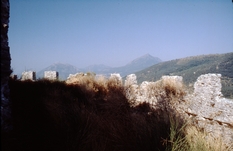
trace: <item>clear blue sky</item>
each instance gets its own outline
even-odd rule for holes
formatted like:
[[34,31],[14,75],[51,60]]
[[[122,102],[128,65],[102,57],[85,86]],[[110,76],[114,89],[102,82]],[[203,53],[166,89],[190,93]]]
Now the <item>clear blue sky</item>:
[[9,44],[12,59],[11,66],[16,74],[22,73],[25,69],[30,70],[38,71],[52,64],[57,62],[70,64],[80,68],[95,64],[104,64],[113,67],[122,66],[128,63],[134,59],[148,53],[165,61],[190,56],[205,54],[209,54],[233,52],[233,4],[231,0],[166,0],[101,0],[90,1],[86,0],[10,0]]

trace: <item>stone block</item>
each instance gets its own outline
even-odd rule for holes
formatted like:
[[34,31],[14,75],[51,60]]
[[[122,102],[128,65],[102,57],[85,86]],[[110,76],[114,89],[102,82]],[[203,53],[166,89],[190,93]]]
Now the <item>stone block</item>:
[[32,71],[26,71],[22,73],[22,78],[21,79],[22,81],[27,80],[32,80],[32,81],[36,80],[36,72]]
[[58,80],[59,76],[59,73],[55,71],[45,71],[44,74],[44,78],[51,80]]
[[14,80],[17,80],[18,79],[17,75],[12,74],[11,76],[10,74],[10,78]]

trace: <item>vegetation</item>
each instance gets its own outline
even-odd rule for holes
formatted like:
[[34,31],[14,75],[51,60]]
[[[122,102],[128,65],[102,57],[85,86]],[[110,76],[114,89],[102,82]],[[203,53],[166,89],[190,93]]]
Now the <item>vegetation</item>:
[[[61,81],[51,81],[42,79],[34,82],[30,81],[24,81],[10,80],[9,82],[12,113],[12,119],[13,131],[6,133],[2,133],[1,146],[1,150],[65,150],[69,151],[76,150],[110,151],[119,150],[131,151],[152,150],[188,150],[192,148],[197,149],[200,145],[194,146],[192,139],[189,139],[187,133],[187,125],[173,109],[169,104],[177,100],[184,94],[180,86],[178,92],[175,85],[167,83],[161,88],[166,92],[159,104],[165,108],[154,109],[147,102],[133,107],[126,98],[124,92],[124,88],[121,83],[113,79],[108,80],[103,78],[96,79],[92,74],[85,76],[81,76],[75,83],[67,84]],[[203,139],[204,147],[202,145],[201,149],[208,147]]]
[[233,53],[225,53],[227,54],[206,55],[190,57],[164,62],[157,64],[141,71],[136,73],[137,78],[139,83],[143,82],[144,81],[156,81],[160,79],[163,75],[177,75],[182,76],[184,81],[186,85],[193,87],[193,85],[196,80],[200,75],[210,73],[218,73],[222,75],[222,92],[224,96],[229,98],[233,98]]

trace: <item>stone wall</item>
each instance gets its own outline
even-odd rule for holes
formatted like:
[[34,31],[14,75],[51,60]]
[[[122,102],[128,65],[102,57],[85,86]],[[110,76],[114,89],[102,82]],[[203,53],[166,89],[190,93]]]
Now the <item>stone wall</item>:
[[44,77],[45,79],[54,80],[58,80],[59,76],[59,73],[56,71],[45,71],[44,73]]
[[[224,98],[221,92],[221,74],[209,74],[201,75],[197,80],[194,85],[194,92],[192,93],[188,92],[183,83],[183,78],[179,76],[163,76],[160,81],[152,82],[145,81],[139,85],[137,83],[137,78],[135,74],[128,75],[125,80],[124,84],[122,83],[122,79],[119,74],[111,74],[109,80],[114,80],[121,85],[123,85],[126,98],[127,98],[132,106],[136,106],[144,102],[149,103],[151,107],[156,109],[158,108],[163,109],[168,105],[174,109],[181,117],[189,121],[192,121],[194,126],[198,128],[203,130],[211,136],[211,139],[216,138],[221,138],[224,142],[227,147],[233,140],[233,101],[228,99]],[[68,79],[67,78],[67,83],[74,83],[86,74],[80,74],[70,75]],[[160,103],[163,101],[168,101],[168,103]],[[171,94],[172,96],[168,96]]]
[[[23,81],[26,80],[30,80],[35,81],[36,79],[36,72],[32,71],[24,71],[21,76],[21,80]],[[45,71],[44,74],[44,78],[50,80],[58,80],[59,78],[59,73],[56,71]],[[17,79],[16,75],[11,75],[12,80],[13,79]]]
[[[221,74],[206,74],[200,76],[197,80],[194,85],[194,91],[191,95],[188,91],[184,98],[176,99],[172,107],[175,109],[180,116],[189,121],[192,121],[192,124],[198,128],[204,130],[208,135],[208,139],[215,141],[218,139],[222,139],[226,146],[230,146],[233,141],[233,100],[231,100],[224,98],[221,92]],[[184,90],[183,84],[182,77],[178,76],[163,76],[160,81],[154,82],[150,82],[144,81],[141,85],[137,85],[136,75],[128,75],[125,82],[126,91],[125,91],[127,99],[134,105],[137,105],[143,102],[150,103],[151,107],[156,108],[161,107],[159,101],[161,100],[161,96],[166,99],[166,93],[163,89],[168,85],[171,89],[175,90],[174,94],[182,96],[182,89]]]
[[27,80],[32,80],[32,81],[36,80],[36,72],[32,71],[26,71],[22,73],[22,78],[21,79],[22,81]]
[[10,75],[12,71],[11,70],[10,63],[11,65],[10,49],[8,45],[8,37],[9,17],[9,5],[9,0],[1,0],[1,128],[2,132],[6,132],[12,129],[11,123],[8,121],[11,117],[11,113],[9,96],[10,90],[9,92],[8,80]]
[[190,118],[194,119],[194,120],[196,124],[199,128],[203,129],[214,138],[221,138],[227,144],[229,144],[233,142],[233,101],[222,97],[223,96],[221,92],[221,75],[219,74],[204,74],[206,75],[201,75],[197,80],[194,85],[194,93],[188,96],[189,104],[184,110],[188,114]]

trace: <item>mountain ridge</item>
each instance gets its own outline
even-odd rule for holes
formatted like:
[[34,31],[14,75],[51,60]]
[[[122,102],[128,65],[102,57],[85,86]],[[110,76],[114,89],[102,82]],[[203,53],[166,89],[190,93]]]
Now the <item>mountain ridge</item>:
[[193,56],[162,62],[161,62],[150,67],[144,69],[134,73],[136,74],[138,83],[140,83],[144,81],[156,81],[160,79],[163,75],[167,75],[174,76],[172,75],[182,76],[185,84],[192,87],[194,83],[200,75],[210,73],[218,73],[222,75],[221,82],[222,80],[222,91],[225,96],[228,97],[232,98],[233,96],[233,52],[229,52],[231,53],[219,54],[213,54],[205,55]]
[[[161,59],[154,57],[149,54],[145,54],[147,55],[144,55],[135,59],[124,66],[116,67],[112,67],[102,64],[96,64],[88,66],[84,68],[78,68],[72,65],[68,64],[59,63],[55,63],[41,70],[37,73],[37,77],[39,78],[43,78],[44,71],[53,70],[59,72],[59,79],[61,80],[65,80],[69,75],[70,74],[74,74],[80,72],[85,72],[83,73],[89,72],[93,72],[96,74],[101,74],[107,76],[108,76],[112,73],[120,73],[122,77],[126,76],[127,75],[143,69],[150,66],[155,64],[161,62]],[[63,68],[67,68],[68,69],[63,69]]]

